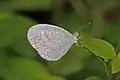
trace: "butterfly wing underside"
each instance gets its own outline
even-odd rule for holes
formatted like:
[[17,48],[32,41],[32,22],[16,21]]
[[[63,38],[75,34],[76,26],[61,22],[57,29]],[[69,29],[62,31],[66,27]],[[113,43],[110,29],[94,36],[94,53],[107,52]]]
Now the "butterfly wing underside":
[[45,24],[39,24],[34,26],[30,28],[29,28],[27,36],[29,42],[32,46],[35,50],[36,49],[40,56],[45,59],[50,61],[54,61],[59,59],[64,55],[66,54],[64,53],[68,53],[67,52],[72,45],[73,43],[73,39],[74,39],[72,34],[71,34],[65,30],[56,26]]

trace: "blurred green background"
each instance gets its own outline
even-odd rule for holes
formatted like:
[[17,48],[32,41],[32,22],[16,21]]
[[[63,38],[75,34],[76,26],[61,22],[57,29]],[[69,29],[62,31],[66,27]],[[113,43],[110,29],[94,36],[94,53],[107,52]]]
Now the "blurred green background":
[[51,62],[42,59],[38,54],[31,46],[28,42],[26,36],[28,28],[38,23],[42,23],[58,25],[58,26],[62,27],[72,33],[76,32],[79,28],[82,28],[82,31],[91,35],[98,38],[103,39],[111,43],[114,47],[117,53],[118,52],[120,51],[120,0],[0,0],[0,80],[107,80],[107,75],[105,71],[105,67],[94,55],[82,48],[73,45],[66,55],[62,57],[59,61]]

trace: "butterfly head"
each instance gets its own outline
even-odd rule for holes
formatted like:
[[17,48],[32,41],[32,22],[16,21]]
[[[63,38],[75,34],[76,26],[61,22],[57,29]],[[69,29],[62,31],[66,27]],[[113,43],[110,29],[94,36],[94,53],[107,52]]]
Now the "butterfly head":
[[72,41],[75,43],[77,43],[78,38],[79,34],[78,32],[75,32],[73,35],[74,40]]

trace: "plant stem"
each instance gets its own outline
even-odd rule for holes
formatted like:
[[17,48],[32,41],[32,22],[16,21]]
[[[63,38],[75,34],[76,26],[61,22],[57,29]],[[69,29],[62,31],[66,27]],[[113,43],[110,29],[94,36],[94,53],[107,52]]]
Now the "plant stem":
[[109,60],[109,62],[105,62],[106,66],[106,71],[108,75],[108,79],[111,80],[112,80],[112,68],[110,62]]
[[99,60],[103,63],[106,71],[107,77],[108,75],[108,80],[112,80],[112,74],[111,70],[113,70],[111,68],[110,61],[106,62],[101,59],[102,58],[97,57],[98,59]]

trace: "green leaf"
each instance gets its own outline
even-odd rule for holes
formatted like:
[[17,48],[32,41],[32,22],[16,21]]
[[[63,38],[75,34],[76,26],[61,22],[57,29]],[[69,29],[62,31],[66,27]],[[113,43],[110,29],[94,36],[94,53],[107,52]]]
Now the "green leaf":
[[92,77],[88,77],[84,80],[101,80],[101,79],[95,76],[90,76]]
[[11,1],[5,2],[1,4],[1,9],[0,7],[1,11],[2,9],[11,10],[23,10],[21,9],[27,10],[25,9],[29,10],[32,10],[37,9],[46,10],[50,9],[54,7],[53,4],[54,1],[52,0],[13,0]]
[[1,11],[0,16],[0,20],[7,18],[9,18],[11,15],[3,12],[3,14]]
[[108,79],[106,72],[106,67],[102,61],[95,56],[91,56],[93,57],[88,58],[85,60],[84,61],[85,68],[84,66],[85,71],[84,69],[83,73],[82,71],[80,75],[83,76],[89,77],[87,76],[89,75],[90,76],[94,76],[92,75],[97,76],[100,78],[105,80]]
[[117,56],[117,58],[113,59],[112,63],[111,61],[112,69],[112,73],[116,73],[120,71],[120,51]]
[[108,24],[107,23],[105,30],[105,39],[113,44],[117,52],[118,51],[120,50],[120,34],[119,36],[120,32],[120,26],[119,28],[120,24],[120,21],[115,21],[117,22],[112,25]]
[[10,0],[8,0],[0,0],[0,2],[6,2]]
[[18,8],[25,9],[25,8],[29,9],[36,8],[47,8],[51,7],[51,2],[53,1],[49,0],[33,0],[35,1],[31,0],[13,0],[12,4],[10,5],[17,9]]
[[33,21],[28,19],[29,18],[23,18],[23,17],[11,14],[9,14],[8,13],[9,17],[7,15],[7,12],[4,17],[0,19],[0,47],[6,47],[10,46],[13,42],[14,44],[14,40],[22,36],[26,36],[26,32],[28,28],[29,27],[33,25],[35,23]]
[[24,56],[32,58],[36,57],[37,51],[36,53],[35,49],[32,48],[32,47],[29,43],[27,39],[28,38],[23,37],[19,37],[21,38],[16,39],[12,45],[11,46],[13,49],[15,51],[21,55]]
[[6,75],[4,75],[3,79],[6,80],[22,80],[20,79],[25,80],[65,80],[61,77],[55,76],[50,73],[46,66],[41,63],[40,63],[35,60],[26,58],[15,57],[13,58],[9,58],[6,65],[7,65],[8,69],[7,68],[8,72]]
[[116,57],[116,53],[112,45],[109,43],[103,40],[99,39],[92,39],[94,38],[87,39],[87,38],[82,42],[84,42],[83,45],[94,54],[97,56],[101,57],[105,59],[114,59]]
[[49,67],[52,71],[53,72],[56,74],[63,75],[69,75],[74,73],[82,69],[83,67],[82,59],[83,60],[86,58],[91,56],[91,54],[85,51],[85,49],[78,47],[73,46],[68,52],[67,54],[66,52],[66,55],[62,57],[59,61],[53,62],[49,62],[48,65],[49,63]]
[[2,49],[0,49],[0,77],[5,75],[6,73],[7,75],[7,71],[5,63],[6,63],[8,57],[5,55],[5,51]]

